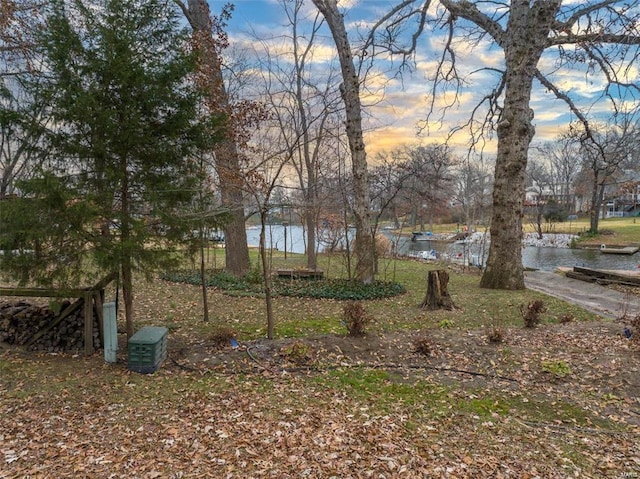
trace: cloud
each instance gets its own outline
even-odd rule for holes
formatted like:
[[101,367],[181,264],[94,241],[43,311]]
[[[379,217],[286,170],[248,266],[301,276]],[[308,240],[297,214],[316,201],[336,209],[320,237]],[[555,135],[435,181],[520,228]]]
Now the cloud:
[[[469,118],[470,113],[486,95],[495,89],[504,65],[504,54],[486,37],[472,47],[467,41],[468,37],[458,36],[454,41],[457,53],[456,68],[463,83],[460,92],[456,93],[454,84],[444,85],[435,95],[433,116],[425,123],[430,106],[432,83],[446,38],[442,33],[425,32],[420,39],[413,73],[398,77],[392,58],[377,58],[378,71],[367,79],[367,88],[362,88],[362,101],[367,107],[365,115],[367,150],[370,156],[381,149],[390,149],[400,144],[444,139],[454,127],[464,124]],[[254,47],[257,40],[247,33],[252,30],[259,39],[271,38],[272,54],[283,54],[290,51],[290,45],[285,41],[289,33],[279,0],[246,0],[237,2],[233,21],[232,42]],[[559,67],[557,52],[549,50],[540,61],[538,68],[592,118],[604,117],[611,114],[611,105],[602,99],[606,79],[601,76],[587,73],[587,65],[579,64],[572,68]],[[573,118],[567,105],[535,81],[530,104],[535,113],[536,140],[552,140]],[[344,10],[347,27],[354,38],[388,10],[392,3],[368,0],[339,0],[339,7]],[[313,69],[327,72],[329,63],[336,67],[336,51],[330,33],[323,30],[313,51]],[[637,82],[640,71],[640,64],[636,64],[625,73],[623,80]],[[463,149],[468,144],[469,132],[459,132],[452,140]],[[310,19],[317,12],[311,2],[306,2],[304,13]],[[629,108],[638,104],[620,94],[621,106]],[[426,126],[424,137],[416,137],[420,121]],[[566,0],[567,5],[583,5],[582,0]],[[495,148],[493,141],[488,148]]]

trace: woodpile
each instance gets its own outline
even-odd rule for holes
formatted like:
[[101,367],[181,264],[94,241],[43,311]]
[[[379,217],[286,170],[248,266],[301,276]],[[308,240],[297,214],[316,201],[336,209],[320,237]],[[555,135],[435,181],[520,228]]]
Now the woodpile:
[[[25,347],[29,350],[51,352],[80,352],[84,350],[84,332],[83,299],[72,302],[66,300],[55,306],[55,310],[49,306],[33,304],[25,301],[0,302],[0,341],[10,345]],[[100,343],[98,319],[94,308],[93,320],[94,322],[93,333],[94,348],[100,348]]]

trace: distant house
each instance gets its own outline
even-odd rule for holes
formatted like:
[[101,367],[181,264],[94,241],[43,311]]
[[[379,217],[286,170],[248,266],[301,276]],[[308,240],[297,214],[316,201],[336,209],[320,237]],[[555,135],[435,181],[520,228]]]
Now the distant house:
[[574,189],[570,188],[568,192],[563,185],[558,184],[540,185],[534,182],[534,184],[526,188],[524,204],[525,208],[533,208],[553,202],[557,204],[565,207],[567,211],[573,213],[576,209],[576,198]]
[[615,183],[608,185],[605,191],[605,200],[603,204],[601,215],[602,218],[633,216],[640,216],[640,172],[629,170],[625,170],[621,176]]

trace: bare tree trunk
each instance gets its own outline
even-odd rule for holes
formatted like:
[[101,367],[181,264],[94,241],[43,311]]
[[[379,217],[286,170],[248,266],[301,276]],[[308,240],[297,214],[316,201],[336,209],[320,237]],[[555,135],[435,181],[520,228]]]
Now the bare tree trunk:
[[234,143],[230,141],[226,141],[216,149],[216,169],[221,179],[225,174],[232,175],[237,179],[232,179],[228,177],[226,181],[221,181],[220,187],[223,206],[230,210],[230,221],[224,225],[225,241],[225,268],[227,272],[235,276],[242,276],[248,272],[250,263],[245,222],[245,215],[243,202],[244,198],[243,192],[239,184],[241,176],[237,150]]
[[274,323],[273,308],[272,291],[270,269],[266,251],[266,220],[267,212],[265,209],[261,209],[260,214],[261,227],[259,243],[259,249],[262,266],[262,269],[264,281],[265,297],[267,320],[267,339],[274,339]]
[[203,311],[204,313],[203,318],[204,322],[208,322],[209,320],[208,300],[207,295],[206,272],[205,257],[204,245],[205,239],[202,229],[201,227],[199,232],[200,254],[200,276],[202,288],[203,306]]
[[536,208],[536,225],[538,237],[538,239],[542,240],[543,238],[542,224],[543,212],[543,206],[539,204]]
[[120,220],[121,232],[120,236],[121,258],[120,268],[122,275],[122,287],[125,309],[125,320],[127,336],[129,339],[134,333],[134,326],[133,321],[134,317],[133,300],[133,279],[132,256],[129,244],[131,233],[129,193],[129,178],[127,174],[127,163],[126,159],[121,158],[120,163],[120,169],[124,173],[120,190],[121,199],[120,212],[121,216]]
[[122,288],[125,310],[125,320],[127,337],[130,338],[134,334],[133,311],[133,285],[131,261],[129,257],[124,257],[121,266],[122,278]]
[[506,94],[502,120],[498,127],[498,150],[496,162],[493,198],[493,211],[490,230],[491,240],[487,265],[479,286],[486,288],[515,290],[524,288],[524,276],[521,253],[522,233],[522,217],[526,166],[528,148],[534,132],[531,122],[532,116],[529,106],[532,78],[525,72],[507,68]]
[[206,86],[209,96],[209,108],[227,117],[225,139],[215,147],[215,167],[219,178],[222,203],[230,211],[230,221],[224,226],[226,271],[236,276],[243,276],[249,269],[250,263],[244,217],[243,175],[241,171],[237,145],[235,141],[238,125],[233,125],[229,97],[224,84],[221,65],[213,35],[208,3],[203,0],[188,0],[188,9],[181,0],[174,0],[182,9],[194,32],[195,43],[200,50],[202,63],[201,68],[206,79]]
[[[480,282],[482,288],[516,290],[525,288],[521,249],[523,204],[525,189],[525,173],[528,157],[528,150],[535,131],[532,124],[533,112],[529,107],[532,86],[538,62],[547,42],[547,33],[561,4],[559,0],[549,2],[545,6],[537,5],[531,7],[529,0],[513,0],[507,27],[509,34],[505,39],[504,49],[506,62],[504,107],[497,128],[498,144],[493,195],[493,210],[490,230],[491,240],[487,265]],[[535,36],[529,33],[537,28]]]
[[308,146],[305,146],[304,151],[307,174],[307,183],[305,191],[305,215],[307,242],[306,254],[307,258],[307,268],[313,270],[317,270],[317,240],[318,194],[317,173],[316,169],[318,158],[312,158]]
[[596,176],[594,180],[593,189],[592,200],[592,204],[590,214],[590,233],[596,233],[598,232],[601,207],[603,202],[605,186],[604,183],[599,185],[598,176]]
[[307,207],[305,216],[307,233],[307,248],[306,252],[307,260],[307,268],[311,270],[317,270],[316,237],[316,228],[317,226],[315,218],[315,206],[311,205]]
[[356,257],[356,279],[364,283],[371,283],[374,278],[374,242],[372,233],[366,152],[363,137],[361,111],[361,104],[359,94],[359,77],[354,65],[352,53],[345,26],[343,16],[339,13],[336,0],[312,0],[323,15],[332,34],[337,50],[341,66],[343,82],[341,90],[346,112],[346,130],[351,154],[354,191],[354,218],[356,229],[356,235],[354,248]]

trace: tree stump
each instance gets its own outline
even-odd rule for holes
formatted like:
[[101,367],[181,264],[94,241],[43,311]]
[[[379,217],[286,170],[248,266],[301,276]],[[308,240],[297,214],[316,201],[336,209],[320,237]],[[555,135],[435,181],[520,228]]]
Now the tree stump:
[[428,271],[427,290],[425,298],[420,307],[429,310],[437,310],[441,309],[450,310],[456,309],[448,291],[449,274],[444,270]]

